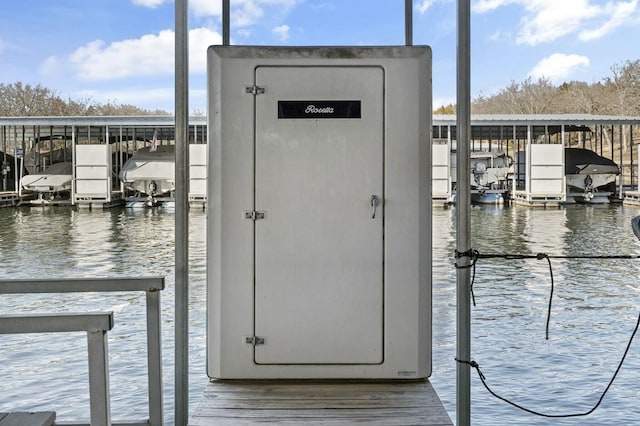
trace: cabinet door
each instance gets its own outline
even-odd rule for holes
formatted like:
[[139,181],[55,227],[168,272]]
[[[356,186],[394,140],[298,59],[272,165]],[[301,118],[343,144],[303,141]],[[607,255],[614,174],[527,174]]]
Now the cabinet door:
[[383,362],[384,349],[384,70],[377,67],[278,67],[262,66],[255,70],[256,86],[265,88],[264,93],[255,96],[255,210],[265,214],[264,218],[254,221],[255,335],[264,338],[264,344],[255,345],[254,359],[257,364],[377,364]]

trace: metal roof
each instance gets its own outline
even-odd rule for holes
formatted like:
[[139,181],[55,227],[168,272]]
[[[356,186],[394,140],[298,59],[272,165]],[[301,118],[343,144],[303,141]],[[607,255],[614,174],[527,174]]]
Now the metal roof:
[[[591,126],[640,125],[640,117],[579,114],[548,114],[542,115],[520,114],[478,114],[471,116],[471,137],[475,140],[520,139],[527,139],[529,135],[534,139],[544,135],[552,135],[562,132],[590,132],[594,131]],[[456,138],[456,115],[433,115],[434,137],[447,138],[446,130],[450,130],[452,140]]]
[[[621,116],[578,114],[543,114],[539,115],[529,114],[471,114],[471,126],[511,126],[516,125],[521,126],[532,125],[536,126],[553,125],[612,125],[629,124],[640,125],[640,117],[634,116]],[[175,126],[175,117],[170,115],[162,116],[73,116],[13,117],[0,117],[0,125],[12,125],[69,126],[73,125],[108,126]],[[433,126],[456,126],[456,115],[433,114]],[[207,125],[207,116],[189,116],[189,125]]]
[[[170,115],[164,115],[162,116],[50,116],[38,117],[34,116],[22,117],[0,117],[0,126],[8,125],[19,126],[70,126],[74,125],[79,126],[125,126],[129,127],[150,126],[166,127],[175,125],[175,117]],[[189,125],[206,125],[207,121],[206,116],[191,116],[189,119]]]
[[[601,125],[640,124],[640,117],[636,116],[618,116],[602,115],[580,114],[476,114],[471,114],[471,126],[493,126],[534,125],[538,126],[551,125]],[[456,115],[433,114],[433,125],[456,125]]]

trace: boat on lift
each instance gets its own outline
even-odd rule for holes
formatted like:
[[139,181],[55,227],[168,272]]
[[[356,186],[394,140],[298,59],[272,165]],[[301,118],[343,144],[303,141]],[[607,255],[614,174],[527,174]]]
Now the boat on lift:
[[22,189],[30,192],[37,193],[39,201],[53,201],[59,199],[68,199],[72,185],[73,164],[69,161],[64,161],[53,164],[42,171],[28,174],[22,177],[20,183]]
[[145,206],[153,207],[168,199],[173,200],[175,189],[175,145],[154,145],[137,150],[124,164],[119,176],[129,194],[130,206],[136,207],[135,203],[141,203]]
[[619,166],[612,160],[600,155],[593,151],[582,148],[565,148],[565,173],[566,183],[567,203],[576,203],[605,204],[610,202],[610,198],[615,192],[615,184],[617,176],[621,173]]
[[52,135],[38,136],[34,141],[33,149],[25,154],[20,166],[25,174],[19,177],[20,190],[30,193],[37,194],[37,200],[32,200],[32,203],[45,203],[64,200],[69,200],[72,187],[73,174],[72,151],[69,145],[72,139],[70,135]]
[[480,204],[505,204],[504,195],[508,190],[508,179],[512,171],[513,162],[510,156],[501,151],[475,151],[470,153],[471,181],[471,201]]

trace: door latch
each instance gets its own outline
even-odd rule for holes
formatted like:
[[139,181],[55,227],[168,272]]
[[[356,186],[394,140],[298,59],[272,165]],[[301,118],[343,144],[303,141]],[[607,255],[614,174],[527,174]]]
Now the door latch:
[[371,201],[372,211],[372,219],[376,218],[375,217],[378,203],[378,198],[376,195],[372,195],[370,201]]

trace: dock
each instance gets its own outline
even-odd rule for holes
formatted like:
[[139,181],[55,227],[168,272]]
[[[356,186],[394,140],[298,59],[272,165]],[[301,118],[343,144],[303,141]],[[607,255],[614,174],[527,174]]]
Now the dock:
[[428,380],[406,381],[250,381],[213,380],[206,386],[203,399],[196,409],[189,423],[191,426],[220,425],[232,425],[237,426],[270,423],[277,424],[334,425],[353,424],[382,425],[386,426],[401,425],[443,426],[453,424],[439,397]]
[[6,413],[0,413],[0,426],[50,426],[55,424],[54,422],[56,417],[55,412],[49,411],[45,412],[28,412]]
[[20,197],[16,194],[18,193],[10,192],[0,192],[0,207],[11,207],[17,205],[20,199]]

